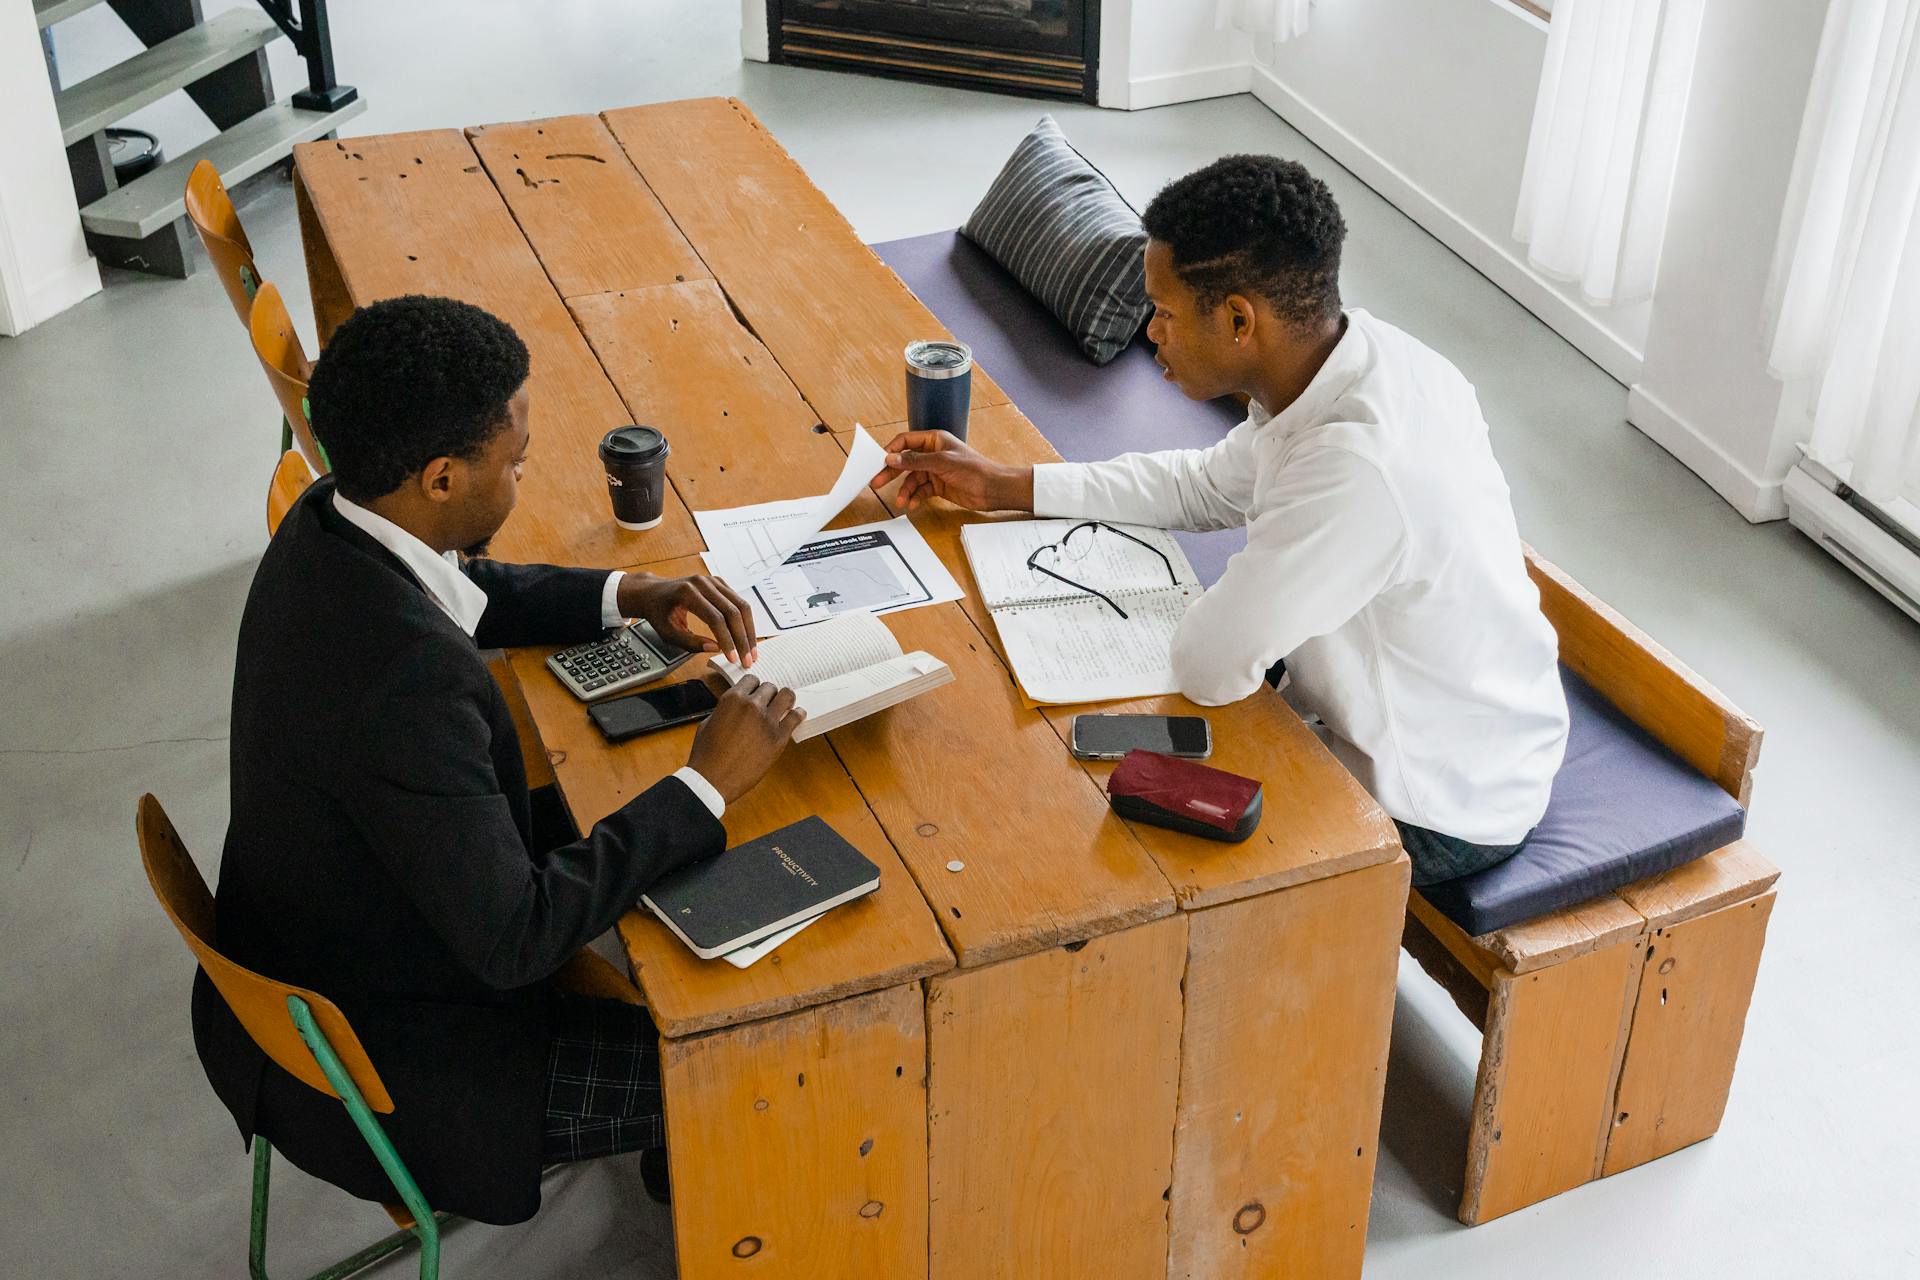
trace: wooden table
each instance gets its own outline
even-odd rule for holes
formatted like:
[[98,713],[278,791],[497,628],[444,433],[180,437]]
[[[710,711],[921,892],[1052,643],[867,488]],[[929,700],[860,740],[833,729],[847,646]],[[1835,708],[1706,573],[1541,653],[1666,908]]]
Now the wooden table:
[[[903,646],[933,651],[955,670],[955,683],[790,750],[765,782],[725,815],[734,842],[818,813],[882,867],[882,885],[747,971],[697,960],[651,919],[634,912],[620,929],[661,1032],[680,1272],[683,1277],[1181,1277],[1358,1275],[1363,1252],[1407,872],[1391,823],[1275,694],[1212,710],[1219,766],[1264,779],[1266,821],[1252,840],[1226,846],[1120,821],[1104,804],[1104,766],[1073,761],[1063,743],[1070,710],[1031,708],[1017,691],[986,615],[973,597],[888,617]],[[948,332],[877,257],[742,103],[710,98],[544,121],[311,143],[295,153],[302,232],[322,339],[356,305],[411,291],[460,296],[507,318],[532,349],[532,455],[516,512],[493,543],[501,558],[690,573],[701,543],[687,511],[824,492],[857,422],[883,437],[905,417],[901,348]],[[543,666],[544,650],[511,659],[572,815],[586,826],[685,761],[690,729],[609,747]],[[661,425],[673,441],[666,522],[636,534],[612,524],[593,443],[628,420]],[[994,455],[1040,461],[1058,456],[983,370],[974,383],[973,440]],[[965,515],[941,505],[913,518],[963,586],[972,583],[956,534]],[[1180,714],[1193,706],[1170,696],[1116,708]],[[841,518],[851,524],[889,514],[869,496]]]

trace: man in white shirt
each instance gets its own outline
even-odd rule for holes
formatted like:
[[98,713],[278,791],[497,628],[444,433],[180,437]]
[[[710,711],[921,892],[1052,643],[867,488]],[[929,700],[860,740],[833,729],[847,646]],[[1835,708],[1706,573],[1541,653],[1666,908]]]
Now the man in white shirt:
[[[360,309],[333,334],[309,385],[313,426],[333,465],[289,510],[257,568],[237,638],[231,728],[231,812],[216,896],[217,948],[230,959],[269,977],[320,992],[345,1013],[396,1105],[381,1123],[434,1208],[498,1224],[526,1219],[538,1206],[543,1165],[634,1150],[657,1156],[664,1139],[656,1032],[642,1008],[569,991],[553,975],[618,920],[661,875],[726,848],[722,813],[772,767],[800,719],[791,693],[746,677],[693,736],[686,766],[633,793],[581,835],[539,830],[512,717],[480,650],[584,641],[636,614],[674,643],[752,660],[755,641],[749,606],[717,580],[500,563],[480,555],[511,512],[530,442],[529,351],[509,326],[478,308],[446,298],[401,297]],[[268,1060],[203,974],[194,993],[195,1038],[206,1073],[245,1137],[261,1136],[308,1172],[368,1199],[394,1200],[391,1183],[341,1106]]]
[[900,494],[909,510],[936,495],[975,510],[1011,510],[1193,530],[1247,527],[1248,543],[1184,617],[1173,642],[1172,665],[1189,699],[1218,706],[1252,694],[1275,662],[1285,661],[1291,701],[1324,720],[1336,751],[1398,824],[1419,886],[1472,873],[1514,854],[1542,815],[1565,748],[1568,715],[1557,669],[1557,640],[1526,571],[1507,489],[1471,386],[1447,360],[1389,324],[1341,304],[1337,276],[1344,224],[1329,190],[1296,163],[1263,156],[1230,156],[1171,184],[1147,208],[1146,286],[1154,310],[1148,329],[1166,378],[1195,400],[1245,393],[1249,417],[1214,448],[1126,455],[1100,464],[1001,465],[943,433],[904,433],[894,439],[876,488],[904,476]]

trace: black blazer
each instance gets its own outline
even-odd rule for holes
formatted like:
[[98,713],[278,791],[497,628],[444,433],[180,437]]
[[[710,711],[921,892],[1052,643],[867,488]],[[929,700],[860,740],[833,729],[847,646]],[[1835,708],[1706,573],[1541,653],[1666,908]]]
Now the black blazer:
[[[467,570],[489,601],[473,639],[448,618],[397,559],[332,508],[333,481],[321,479],[293,507],[261,560],[245,608],[238,641],[231,729],[231,818],[216,891],[218,949],[239,964],[333,999],[354,1027],[397,1106],[381,1121],[432,1206],[493,1224],[525,1220],[538,1209],[551,975],[578,949],[608,929],[664,871],[724,849],[724,828],[679,779],[663,779],[573,843],[541,853],[531,849],[528,793],[515,728],[478,648],[571,642],[599,635],[604,572],[476,561]],[[262,1055],[202,972],[192,995],[196,1044],[208,1078],[248,1139],[259,1133],[306,1171],[368,1200],[398,1199],[339,1102],[304,1085]]]

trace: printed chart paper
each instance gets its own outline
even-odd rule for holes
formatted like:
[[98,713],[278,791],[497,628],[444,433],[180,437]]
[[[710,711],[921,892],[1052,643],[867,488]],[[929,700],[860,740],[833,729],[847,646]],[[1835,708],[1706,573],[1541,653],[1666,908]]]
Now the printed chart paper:
[[963,591],[906,516],[891,520],[821,533],[802,544],[781,566],[755,580],[742,567],[711,551],[702,555],[708,569],[738,590],[753,606],[757,633],[763,636],[793,630],[853,612],[880,613],[961,599]]
[[739,579],[726,575],[734,585],[757,580],[782,564],[852,502],[885,466],[885,452],[861,429],[856,428],[847,460],[833,487],[824,495],[693,514],[711,553],[736,569]]

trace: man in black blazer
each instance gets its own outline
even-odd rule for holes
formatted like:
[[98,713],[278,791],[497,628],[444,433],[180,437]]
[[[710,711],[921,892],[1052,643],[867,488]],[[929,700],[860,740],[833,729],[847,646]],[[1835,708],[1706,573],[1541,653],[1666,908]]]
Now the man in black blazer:
[[[481,555],[510,512],[528,449],[528,351],[508,325],[483,311],[449,299],[403,297],[360,310],[336,331],[310,380],[311,421],[335,468],[296,501],[260,562],[241,621],[232,705],[231,818],[216,893],[218,948],[237,963],[333,999],[354,1026],[397,1106],[381,1121],[433,1206],[495,1224],[524,1220],[536,1211],[543,1163],[662,1145],[656,1036],[642,1009],[558,992],[549,977],[618,919],[661,874],[725,848],[720,813],[766,773],[799,723],[792,693],[748,678],[728,691],[695,737],[687,766],[557,848],[537,840],[515,728],[480,649],[589,640],[622,617],[643,616],[669,641],[752,661],[755,641],[749,607],[719,581],[495,563]],[[202,973],[193,995],[195,1039],[208,1077],[247,1138],[262,1134],[298,1166],[365,1199],[398,1199],[342,1107],[266,1060]]]

